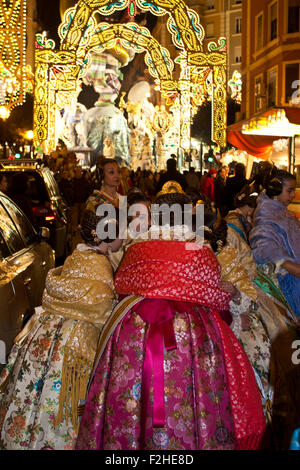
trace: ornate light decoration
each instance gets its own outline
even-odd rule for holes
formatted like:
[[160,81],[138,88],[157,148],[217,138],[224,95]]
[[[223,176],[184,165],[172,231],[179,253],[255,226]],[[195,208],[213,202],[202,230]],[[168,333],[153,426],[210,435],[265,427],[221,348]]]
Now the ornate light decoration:
[[[226,142],[226,43],[224,38],[220,38],[217,43],[213,42],[209,43],[207,52],[203,52],[203,41],[205,34],[197,13],[187,7],[183,0],[79,0],[75,7],[68,9],[59,28],[59,33],[61,40],[60,50],[47,55],[43,55],[41,50],[36,49],[36,78],[39,91],[36,95],[35,112],[35,144],[40,145],[47,140],[53,142],[53,127],[48,119],[48,113],[51,114],[51,99],[47,111],[41,101],[47,102],[47,95],[50,91],[46,76],[46,69],[53,67],[56,60],[61,64],[61,72],[63,72],[64,65],[76,74],[72,77],[73,83],[84,75],[89,58],[89,52],[94,49],[101,50],[116,47],[117,40],[125,47],[132,47],[137,53],[146,51],[145,60],[150,73],[155,79],[157,87],[166,99],[174,103],[180,96],[181,129],[184,145],[188,150],[190,139],[188,135],[191,118],[185,123],[185,117],[192,115],[196,107],[206,95],[212,100],[213,115],[212,124],[212,139],[220,146],[225,146]],[[149,11],[157,16],[169,15],[167,26],[173,42],[181,51],[177,62],[181,67],[181,76],[179,81],[174,80],[172,74],[174,65],[167,49],[163,48],[147,29],[134,23],[120,24],[97,23],[95,17],[96,12],[106,16],[128,7],[133,18],[137,7],[142,11]],[[54,87],[58,94],[66,89],[66,81],[60,80]],[[197,75],[194,71],[202,68],[201,81],[198,77],[193,89],[193,77]],[[210,71],[211,81],[207,82],[204,75]],[[201,94],[202,85],[208,89]],[[40,94],[43,87],[44,95]]]
[[25,100],[26,86],[25,88],[26,76],[26,48],[26,0],[2,0],[0,3],[0,106],[6,109],[5,116],[8,117],[13,107],[22,104]]
[[155,133],[159,133],[163,134],[167,132],[169,129],[171,122],[170,116],[168,112],[166,111],[165,106],[161,105],[163,106],[157,106],[155,107],[155,111],[152,122],[150,123],[149,121],[149,124]]
[[228,82],[229,87],[230,86],[232,94],[231,93],[231,98],[237,102],[239,104],[241,103],[242,97],[242,82],[241,75],[238,71],[234,71],[232,77]]

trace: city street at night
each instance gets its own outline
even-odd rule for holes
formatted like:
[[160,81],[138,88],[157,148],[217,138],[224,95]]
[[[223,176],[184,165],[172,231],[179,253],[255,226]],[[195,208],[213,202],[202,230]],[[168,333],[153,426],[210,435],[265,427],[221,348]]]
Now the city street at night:
[[300,0],[0,0],[0,450],[65,450],[100,450],[103,464],[139,467],[158,465],[196,465],[207,451],[268,451],[293,456],[300,446]]

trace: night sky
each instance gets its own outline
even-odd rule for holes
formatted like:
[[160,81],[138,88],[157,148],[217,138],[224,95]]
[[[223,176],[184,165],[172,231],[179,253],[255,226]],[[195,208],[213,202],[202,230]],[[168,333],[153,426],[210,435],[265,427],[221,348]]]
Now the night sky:
[[37,14],[42,30],[48,31],[48,38],[55,40],[56,46],[60,45],[59,44],[59,37],[57,31],[59,25],[61,21],[59,10],[59,0],[37,0]]

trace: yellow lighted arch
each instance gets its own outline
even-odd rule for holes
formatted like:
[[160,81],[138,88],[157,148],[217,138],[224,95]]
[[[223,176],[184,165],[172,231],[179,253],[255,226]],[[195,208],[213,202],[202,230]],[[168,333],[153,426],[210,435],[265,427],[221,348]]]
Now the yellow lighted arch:
[[[193,12],[196,18],[197,28],[197,33],[193,26],[190,14],[191,11],[187,6],[183,0],[152,0],[152,4],[156,6],[160,9],[158,12],[143,0],[137,0],[137,4],[140,9],[144,11],[150,11],[155,15],[168,13],[173,19],[178,29],[182,42],[181,48],[190,51],[202,51],[202,40],[204,36],[204,29],[199,23],[199,19],[197,13]],[[95,12],[100,11],[104,13],[103,8],[113,4],[113,6],[107,14],[111,14],[116,10],[122,10],[128,6],[129,0],[121,0],[118,2],[113,2],[110,0],[79,0],[74,8],[75,13],[67,32],[61,43],[61,49],[70,50],[78,48],[83,36],[86,32],[87,26]],[[66,20],[69,9],[65,14],[63,24]]]
[[[128,6],[129,0],[79,0],[76,6],[66,11],[59,32],[61,39],[60,50],[54,50],[53,41],[46,41],[41,50],[36,50],[36,81],[34,111],[34,144],[43,146],[46,152],[52,149],[55,144],[55,119],[53,111],[55,104],[61,102],[63,98],[67,101],[78,89],[78,78],[84,74],[85,62],[90,50],[100,46],[110,48],[119,39],[125,45],[129,42],[138,53],[147,50],[145,60],[151,74],[156,78],[161,90],[166,96],[178,91],[181,95],[185,86],[185,80],[178,83],[172,79],[173,63],[167,50],[163,48],[149,32],[145,34],[140,32],[142,28],[136,25],[137,31],[133,32],[129,24],[117,24],[101,29],[104,23],[97,24],[95,17],[96,12],[109,15],[116,10],[122,10]],[[204,30],[199,21],[197,13],[187,7],[183,0],[147,0],[136,0],[137,7],[145,11],[150,11],[156,15],[169,14],[169,19],[167,23],[174,44],[181,49],[180,55],[184,58],[184,62],[191,69],[199,67],[209,67],[213,70],[212,103],[212,139],[220,146],[226,145],[226,44],[222,37],[218,43],[209,43],[208,52],[203,52],[202,41],[204,37]]]

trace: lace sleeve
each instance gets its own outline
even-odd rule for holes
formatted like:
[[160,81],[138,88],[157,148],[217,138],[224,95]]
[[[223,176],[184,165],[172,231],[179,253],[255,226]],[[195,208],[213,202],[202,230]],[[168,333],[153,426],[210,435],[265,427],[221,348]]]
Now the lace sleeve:
[[232,299],[229,304],[230,310],[231,315],[232,313],[232,322],[230,326],[231,329],[237,338],[239,339],[242,328],[242,322],[241,315],[249,312],[249,311],[252,301],[246,294],[241,291],[240,290],[241,296],[241,298],[239,303],[235,303]]

